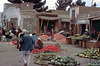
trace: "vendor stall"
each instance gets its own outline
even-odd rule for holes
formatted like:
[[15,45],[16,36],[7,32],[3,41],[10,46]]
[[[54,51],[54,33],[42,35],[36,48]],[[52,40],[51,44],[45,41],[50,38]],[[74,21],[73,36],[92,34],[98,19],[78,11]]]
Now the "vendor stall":
[[99,48],[100,46],[100,41],[92,40],[90,41],[88,41],[87,44],[87,48],[90,48],[88,49],[93,48]]

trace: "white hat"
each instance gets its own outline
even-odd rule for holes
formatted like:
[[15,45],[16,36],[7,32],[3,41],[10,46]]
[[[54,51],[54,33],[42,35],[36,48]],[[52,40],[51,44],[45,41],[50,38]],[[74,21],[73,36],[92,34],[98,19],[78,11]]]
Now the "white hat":
[[85,31],[88,31],[88,29],[85,29]]
[[38,40],[41,40],[41,38],[38,38]]
[[27,29],[23,29],[22,32],[25,32],[26,30]]
[[32,34],[29,35],[32,36]]

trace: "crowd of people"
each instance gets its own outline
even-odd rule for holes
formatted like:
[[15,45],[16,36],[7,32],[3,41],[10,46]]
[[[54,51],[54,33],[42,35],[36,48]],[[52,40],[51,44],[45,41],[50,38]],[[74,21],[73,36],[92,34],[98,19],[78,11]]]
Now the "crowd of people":
[[5,26],[4,28],[0,29],[0,40],[3,41],[9,42],[16,41],[17,41],[17,49],[20,49],[18,50],[22,52],[21,56],[24,62],[24,66],[29,66],[30,58],[30,52],[34,49],[42,49],[43,47],[43,43],[39,37],[36,41],[36,37],[35,33],[33,33],[31,34],[28,30],[24,29],[23,30],[19,29],[17,29],[14,27],[13,26],[12,30],[8,30]]

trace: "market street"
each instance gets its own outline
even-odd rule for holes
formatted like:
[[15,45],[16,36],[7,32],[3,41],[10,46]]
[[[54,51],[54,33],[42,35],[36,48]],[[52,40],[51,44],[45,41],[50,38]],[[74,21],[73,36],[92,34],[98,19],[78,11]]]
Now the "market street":
[[[0,66],[23,66],[23,62],[21,58],[20,59],[21,54],[20,50],[19,52],[18,49],[15,48],[15,45],[9,45],[5,43],[7,42],[0,42]],[[89,61],[89,59],[83,58],[82,58],[75,56],[75,54],[81,51],[84,51],[86,49],[82,48],[78,47],[78,46],[66,44],[62,44],[61,47],[61,49],[64,49],[68,51],[65,53],[59,52],[61,53],[56,53],[57,56],[70,56],[75,58],[75,59],[80,61],[81,65],[79,66],[86,66]],[[34,55],[37,55],[35,54],[31,54],[31,57],[30,66],[39,66],[41,65],[37,65],[33,63],[33,59]],[[49,41],[48,43],[50,43]],[[50,64],[49,66],[51,66]]]

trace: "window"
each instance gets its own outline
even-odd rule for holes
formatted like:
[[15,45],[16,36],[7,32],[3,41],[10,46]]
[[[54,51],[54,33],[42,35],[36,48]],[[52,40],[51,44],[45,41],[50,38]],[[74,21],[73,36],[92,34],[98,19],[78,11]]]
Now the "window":
[[72,18],[75,18],[75,10],[72,10]]

